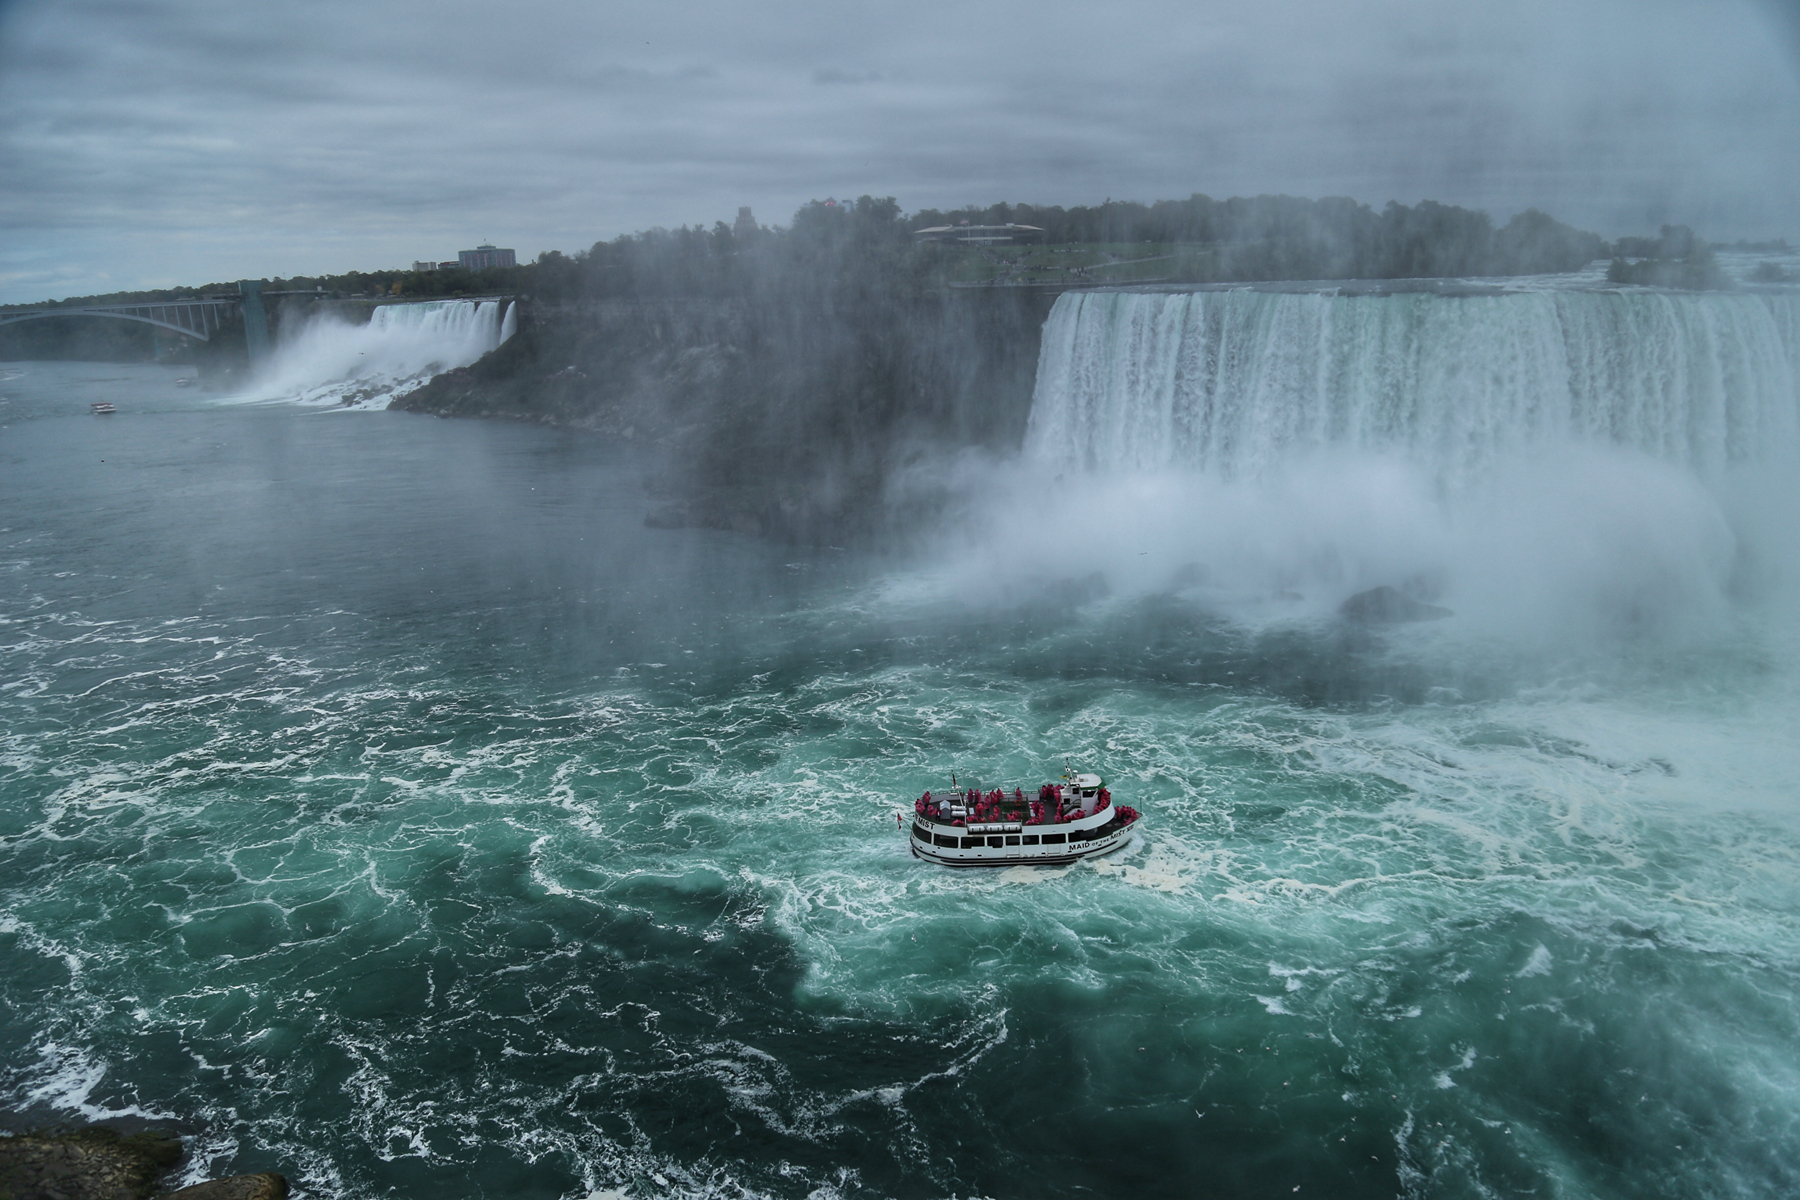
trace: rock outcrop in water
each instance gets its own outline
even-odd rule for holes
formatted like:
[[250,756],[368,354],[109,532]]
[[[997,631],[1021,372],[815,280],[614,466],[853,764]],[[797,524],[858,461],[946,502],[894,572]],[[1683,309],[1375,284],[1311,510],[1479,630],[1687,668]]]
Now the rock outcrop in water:
[[180,1162],[184,1154],[179,1140],[155,1130],[125,1135],[106,1127],[92,1127],[69,1131],[42,1131],[0,1138],[0,1194],[12,1200],[136,1200],[150,1196],[156,1180]]
[[45,1130],[0,1137],[0,1198],[7,1200],[147,1200],[154,1195],[170,1200],[284,1200],[290,1190],[284,1176],[271,1172],[210,1181],[159,1194],[155,1184],[181,1162],[185,1154],[181,1142],[167,1131],[152,1129],[126,1134],[102,1125],[78,1128]]
[[274,1173],[260,1173],[209,1181],[180,1189],[165,1196],[160,1200],[285,1200],[290,1191],[284,1177]]

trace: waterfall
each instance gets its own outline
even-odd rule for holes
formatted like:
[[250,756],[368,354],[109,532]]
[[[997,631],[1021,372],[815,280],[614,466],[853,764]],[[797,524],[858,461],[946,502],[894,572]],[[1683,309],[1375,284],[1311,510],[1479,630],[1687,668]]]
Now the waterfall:
[[506,340],[516,329],[514,306],[504,301],[447,300],[385,305],[375,309],[364,324],[352,324],[330,311],[304,323],[291,337],[284,337],[247,398],[383,407],[392,396],[440,372],[468,365]]
[[1241,289],[1180,294],[1072,292],[1059,298],[1047,322],[1025,448],[1029,459],[1072,461],[1093,470],[1189,469],[1227,478],[1259,475],[1298,450],[1342,449],[1400,455],[1453,480],[1505,455],[1559,443],[1613,443],[1715,478],[1726,466],[1795,450],[1800,438],[1800,295],[1545,291],[1486,295],[1281,293]]
[[1684,636],[1725,627],[1732,596],[1800,608],[1800,551],[1791,534],[1800,503],[1800,290],[1715,293],[1558,289],[1353,294],[1242,289],[1184,293],[1094,292],[1060,296],[1044,328],[1033,404],[1014,483],[981,496],[967,571],[1008,578],[1050,561],[1071,579],[1099,570],[1115,592],[1185,591],[1245,622],[1288,613],[1330,614],[1347,595],[1390,585],[1462,614],[1463,628],[1533,646],[1576,645],[1607,636]]

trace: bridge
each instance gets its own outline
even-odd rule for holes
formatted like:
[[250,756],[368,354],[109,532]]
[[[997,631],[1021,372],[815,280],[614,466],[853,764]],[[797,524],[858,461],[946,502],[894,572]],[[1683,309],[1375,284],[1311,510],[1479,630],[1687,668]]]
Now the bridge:
[[32,320],[75,316],[108,317],[141,322],[206,342],[218,331],[226,317],[234,314],[242,302],[242,297],[208,297],[202,299],[120,304],[54,307],[0,312],[0,326]]
[[[0,327],[25,321],[67,317],[98,317],[136,321],[204,342],[220,331],[229,319],[241,312],[243,333],[249,358],[254,365],[267,357],[270,347],[268,311],[264,304],[264,296],[302,296],[309,300],[323,300],[327,298],[321,290],[264,291],[262,280],[239,280],[237,295],[214,295],[193,299],[108,304],[55,306],[32,309],[0,309]],[[414,303],[453,299],[475,301],[511,299],[505,296],[457,297],[434,298]]]
[[[226,319],[241,310],[247,351],[252,364],[266,359],[269,349],[267,312],[263,303],[263,280],[243,280],[238,282],[238,296],[206,296],[199,299],[57,307],[0,311],[0,327],[24,321],[74,316],[99,317],[137,321],[204,342],[221,329]],[[304,294],[317,299],[318,293],[274,292],[270,295]]]

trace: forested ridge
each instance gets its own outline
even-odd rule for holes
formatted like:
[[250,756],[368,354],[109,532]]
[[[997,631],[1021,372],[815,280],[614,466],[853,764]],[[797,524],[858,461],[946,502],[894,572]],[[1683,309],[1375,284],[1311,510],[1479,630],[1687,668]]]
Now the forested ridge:
[[[1348,198],[1242,197],[1220,200],[1197,194],[1185,200],[1144,203],[1124,201],[1073,207],[1009,204],[904,213],[892,197],[803,205],[787,227],[758,227],[742,233],[725,223],[644,231],[598,242],[574,254],[551,250],[513,268],[361,271],[267,280],[269,290],[316,291],[335,299],[515,294],[551,299],[751,295],[769,270],[821,265],[820,257],[852,256],[857,272],[878,275],[886,286],[925,290],[941,284],[941,257],[913,253],[912,231],[934,225],[1017,223],[1042,228],[1048,243],[1154,243],[1220,250],[1212,276],[1187,282],[1265,279],[1399,278],[1546,273],[1579,269],[1612,250],[1599,235],[1574,229],[1532,209],[1497,227],[1487,213],[1428,201],[1412,206],[1391,202],[1379,211]],[[0,308],[16,308],[172,300],[236,294],[235,280],[198,285],[89,295]]]

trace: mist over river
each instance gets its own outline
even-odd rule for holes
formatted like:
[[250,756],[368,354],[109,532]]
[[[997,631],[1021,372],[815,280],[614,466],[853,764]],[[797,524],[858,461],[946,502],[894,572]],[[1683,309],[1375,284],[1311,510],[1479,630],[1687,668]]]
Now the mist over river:
[[[1794,296],[1357,296],[1064,296],[1050,318],[1029,435],[1016,460],[949,454],[924,472],[964,496],[956,519],[903,553],[796,547],[709,530],[645,528],[645,455],[596,436],[515,424],[221,400],[176,387],[169,368],[0,363],[0,1087],[12,1123],[127,1114],[173,1121],[194,1138],[190,1178],[280,1169],[308,1196],[1243,1197],[1786,1197],[1800,1190],[1800,427]],[[1070,868],[952,871],[914,861],[894,815],[950,776],[1031,789],[1070,761],[1145,815],[1125,851]],[[1348,595],[1383,584],[1456,613],[1439,621],[1371,627],[1336,615]]]

